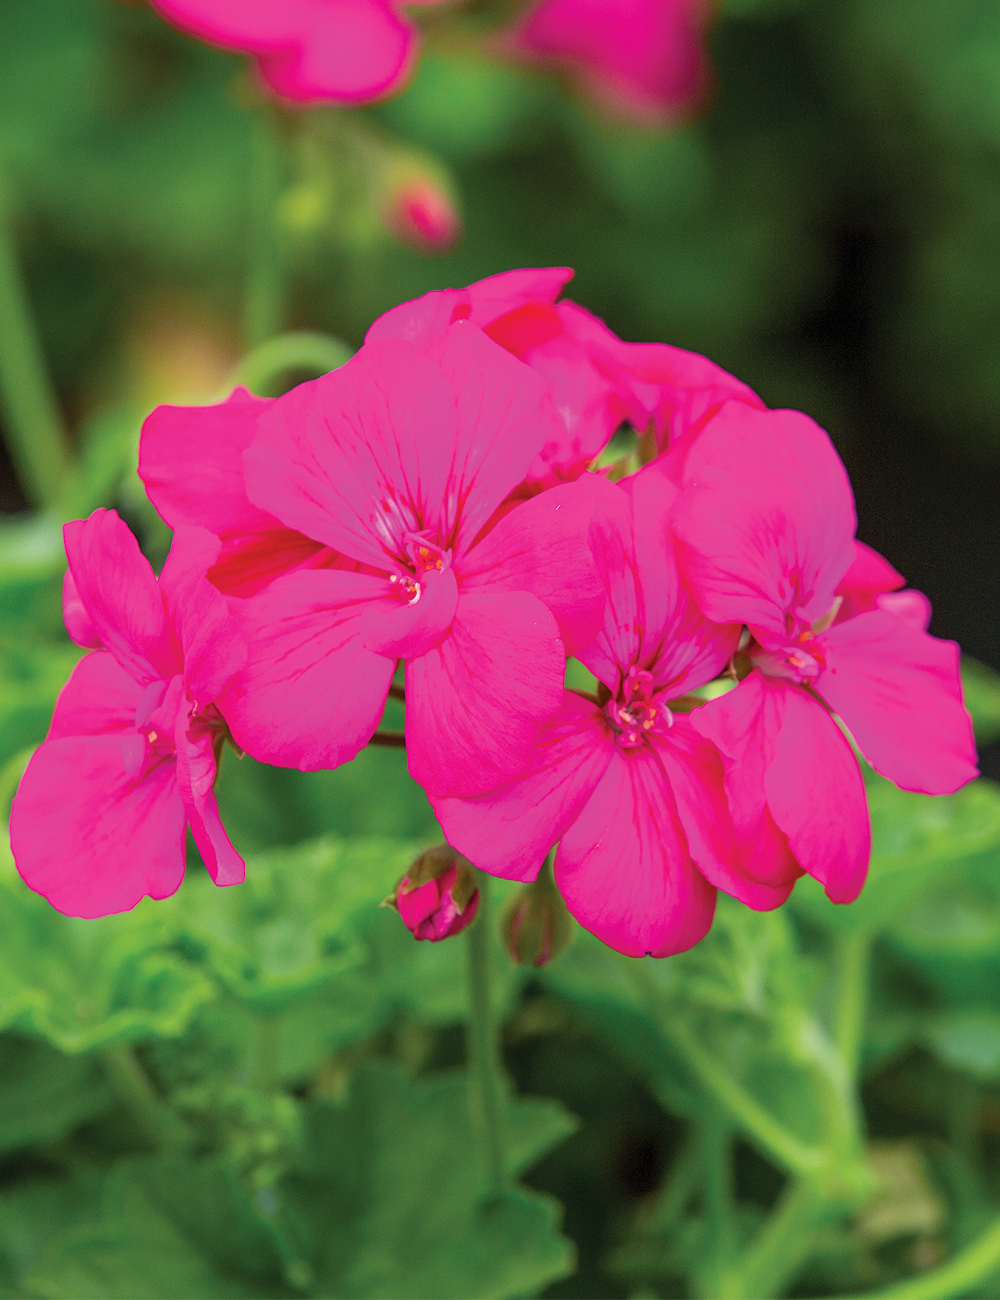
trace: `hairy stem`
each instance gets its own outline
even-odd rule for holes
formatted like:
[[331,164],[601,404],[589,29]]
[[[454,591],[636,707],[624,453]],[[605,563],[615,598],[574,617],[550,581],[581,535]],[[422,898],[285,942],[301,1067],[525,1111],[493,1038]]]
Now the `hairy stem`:
[[503,1131],[503,1080],[498,1027],[493,1001],[490,941],[492,918],[489,892],[490,877],[476,870],[479,897],[477,918],[467,929],[467,967],[469,1002],[467,1029],[468,1070],[471,1113],[479,1132],[489,1194],[499,1196],[506,1185]]
[[26,293],[3,195],[0,187],[0,397],[9,449],[25,493],[37,505],[48,508],[56,502],[69,465],[66,435]]

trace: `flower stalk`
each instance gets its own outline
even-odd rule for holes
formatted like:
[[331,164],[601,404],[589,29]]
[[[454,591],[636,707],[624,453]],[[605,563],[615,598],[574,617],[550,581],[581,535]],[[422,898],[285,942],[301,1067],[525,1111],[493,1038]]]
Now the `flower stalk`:
[[507,1180],[504,1157],[503,1116],[503,1083],[498,1024],[493,999],[491,959],[491,906],[489,894],[490,877],[477,869],[475,874],[479,891],[479,915],[467,931],[467,969],[469,998],[467,1036],[470,1106],[474,1123],[479,1131],[483,1162],[489,1195],[495,1198],[503,1193]]

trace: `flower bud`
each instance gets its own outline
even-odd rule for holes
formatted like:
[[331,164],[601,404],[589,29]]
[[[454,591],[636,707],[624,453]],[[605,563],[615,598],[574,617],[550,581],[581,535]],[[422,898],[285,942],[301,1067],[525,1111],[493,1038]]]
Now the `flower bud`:
[[406,926],[418,940],[439,941],[457,934],[469,925],[476,915],[479,895],[472,866],[446,844],[429,849],[417,859],[399,882],[393,894],[384,901],[384,905],[395,907]]
[[501,924],[501,936],[511,958],[517,964],[531,964],[541,968],[567,949],[572,937],[572,924],[570,916],[552,877],[551,869],[546,865],[535,882],[525,887],[507,903]]
[[444,183],[426,171],[403,169],[390,184],[384,209],[384,218],[387,228],[402,242],[423,253],[445,253],[452,247],[462,233],[462,221],[456,206]]

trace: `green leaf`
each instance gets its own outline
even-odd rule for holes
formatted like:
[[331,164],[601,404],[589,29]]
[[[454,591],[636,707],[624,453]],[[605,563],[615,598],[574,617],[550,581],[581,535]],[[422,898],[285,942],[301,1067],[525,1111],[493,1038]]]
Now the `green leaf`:
[[0,1296],[5,1300],[21,1300],[29,1293],[24,1280],[25,1276],[39,1261],[51,1240],[88,1210],[93,1191],[90,1180],[53,1179],[24,1181],[0,1193]]
[[946,1064],[985,1080],[995,1080],[1000,1077],[1000,1014],[985,1011],[949,1013],[935,1017],[925,1026],[924,1037],[927,1046]]
[[[353,1074],[348,1101],[342,1108],[316,1102],[310,1109],[310,1166],[287,1179],[281,1194],[282,1211],[316,1269],[320,1294],[409,1300],[519,1296],[533,1294],[573,1269],[571,1246],[558,1232],[559,1208],[551,1199],[516,1187],[494,1201],[487,1198],[470,1119],[464,1075],[438,1075],[411,1082],[398,1068],[373,1062]],[[573,1120],[554,1102],[515,1100],[507,1106],[508,1165],[513,1175],[574,1130]]]
[[0,1038],[0,1153],[37,1143],[53,1141],[108,1107],[113,1099],[105,1078],[96,1062],[85,1057],[64,1055],[42,1042],[4,1033]]
[[31,1294],[58,1300],[160,1300],[167,1296],[185,1300],[221,1300],[228,1298],[282,1297],[292,1294],[283,1278],[283,1260],[274,1235],[226,1160],[180,1161],[135,1160],[121,1162],[102,1183],[96,1205],[91,1200],[75,1222],[56,1237],[25,1280]]
[[197,1008],[216,994],[206,975],[174,950],[176,937],[160,904],[147,899],[130,913],[93,920],[64,917],[17,878],[5,835],[0,842],[0,1029],[11,1029],[43,1038],[67,1053],[86,1052],[102,1045],[181,1035]]

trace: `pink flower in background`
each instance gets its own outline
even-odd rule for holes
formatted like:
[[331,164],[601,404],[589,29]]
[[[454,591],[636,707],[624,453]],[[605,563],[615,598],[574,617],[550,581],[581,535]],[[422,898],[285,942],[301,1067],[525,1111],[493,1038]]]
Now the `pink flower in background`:
[[433,291],[389,310],[374,322],[367,335],[368,340],[399,337],[423,347],[454,321],[466,318],[544,378],[563,428],[542,447],[515,495],[528,496],[557,484],[574,480],[587,470],[622,424],[628,422],[640,433],[650,429],[660,452],[702,425],[725,400],[736,399],[764,408],[752,390],[703,356],[664,344],[627,343],[616,336],[601,320],[570,300],[555,301],[574,272],[566,267],[507,271],[458,290]]
[[383,216],[387,229],[402,242],[422,252],[430,254],[443,254],[453,247],[462,234],[462,221],[455,204],[438,181],[429,175],[411,174],[403,176],[394,182],[383,210]]
[[698,610],[677,569],[667,517],[678,490],[651,466],[615,489],[617,508],[592,530],[592,543],[608,596],[603,626],[595,641],[577,655],[602,683],[598,700],[567,691],[559,715],[549,724],[526,770],[505,786],[471,799],[431,798],[447,838],[483,870],[517,880],[534,880],[549,849],[558,839],[555,878],[572,915],[604,942],[626,954],[663,956],[688,949],[703,937],[712,922],[716,886],[759,908],[783,902],[788,890],[767,888],[739,872],[719,752],[700,735],[690,714],[671,710],[670,703],[714,678],[735,650],[741,628],[708,622]]
[[586,540],[591,521],[612,485],[594,479],[566,486],[513,509],[484,536],[482,531],[556,426],[541,380],[470,325],[459,321],[422,351],[399,339],[371,341],[343,367],[276,400],[262,416],[244,460],[248,496],[261,511],[340,554],[362,571],[327,569],[290,573],[247,600],[231,602],[250,645],[247,663],[224,694],[224,711],[239,744],[260,760],[309,769],[337,766],[353,757],[370,739],[379,723],[397,661],[406,661],[406,742],[410,772],[428,791],[469,795],[494,787],[523,770],[545,724],[561,707],[565,652],[589,642],[600,623],[604,596]]
[[[706,618],[745,622],[753,639],[745,653],[749,673],[737,688],[699,711],[692,726],[715,743],[726,758],[726,789],[747,871],[772,887],[782,887],[801,867],[821,881],[834,902],[852,901],[863,884],[869,858],[870,834],[862,777],[853,753],[829,711],[840,717],[875,770],[904,788],[931,794],[951,793],[977,775],[970,719],[962,706],[958,646],[926,635],[919,621],[881,606],[885,590],[903,581],[880,556],[854,543],[854,501],[846,472],[826,434],[805,415],[788,411],[760,412],[740,403],[728,403],[694,441],[684,463],[685,490],[673,517],[681,567]],[[860,612],[837,621],[847,600]]]
[[[413,25],[400,16],[399,5],[389,0],[149,0],[153,8],[169,22],[184,31],[214,45],[254,56],[262,79],[275,94],[292,103],[309,104],[328,102],[358,104],[380,99],[397,89],[411,73],[418,50],[418,35]],[[434,0],[407,0],[409,4],[430,3]]]
[[219,550],[218,540],[202,529],[178,529],[159,583],[128,528],[113,511],[98,510],[87,520],[67,524],[64,531],[69,567],[64,592],[66,626],[75,641],[93,650],[78,663],[57,702],[48,737],[31,758],[13,802],[10,826],[12,852],[24,881],[66,914],[90,917],[131,909],[144,895],[163,899],[178,888],[184,874],[187,825],[216,884],[239,883],[245,868],[222,827],[213,790],[218,750],[227,730],[214,701],[247,654],[222,597],[203,577]]
[[709,69],[703,45],[709,7],[704,0],[539,0],[504,40],[503,48],[528,59],[568,70],[604,108],[648,121],[662,121],[692,110],[707,89]]

